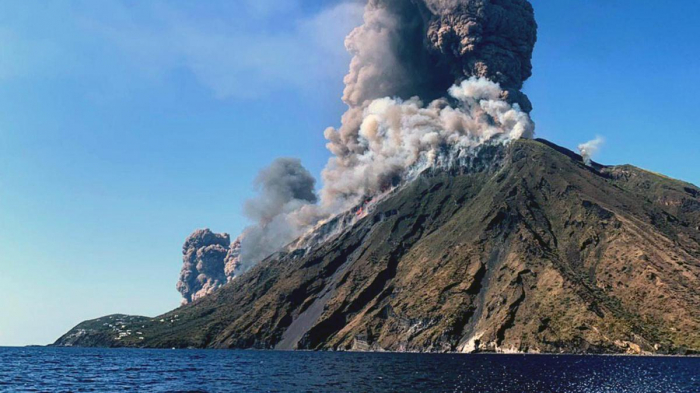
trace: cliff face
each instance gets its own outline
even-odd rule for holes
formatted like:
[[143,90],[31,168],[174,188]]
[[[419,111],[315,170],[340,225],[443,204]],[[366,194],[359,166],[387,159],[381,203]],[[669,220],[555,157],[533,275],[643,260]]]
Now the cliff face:
[[[427,173],[390,195],[349,229],[311,249],[275,255],[213,294],[159,317],[139,322],[141,335],[120,337],[80,324],[55,345],[303,349],[422,351],[428,352],[463,351],[607,353],[697,353],[700,349],[700,188],[632,167],[586,166],[577,155],[544,141],[520,140],[504,148],[486,149],[465,169]],[[85,331],[75,339],[75,329]]]

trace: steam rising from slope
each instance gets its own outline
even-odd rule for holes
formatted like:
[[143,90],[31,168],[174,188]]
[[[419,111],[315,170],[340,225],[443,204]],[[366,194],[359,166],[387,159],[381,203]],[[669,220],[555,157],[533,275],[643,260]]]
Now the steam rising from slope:
[[260,196],[245,205],[245,213],[256,223],[244,231],[240,238],[240,248],[236,250],[236,273],[242,272],[331,217],[354,207],[410,179],[426,168],[455,165],[485,144],[498,144],[534,135],[534,125],[529,117],[531,103],[520,90],[532,71],[531,59],[537,28],[532,7],[527,0],[369,0],[364,12],[364,24],[353,31],[346,39],[346,47],[353,55],[342,98],[349,108],[342,117],[340,127],[326,129],[324,133],[332,156],[322,174],[323,182],[319,201],[314,192],[315,181],[298,160],[280,159],[261,172],[256,182]]
[[586,164],[590,166],[592,162],[592,158],[596,155],[604,143],[604,139],[598,135],[595,139],[579,145],[578,148],[583,159]]
[[358,203],[364,198],[373,196],[402,181],[407,180],[406,176],[431,166],[446,166],[472,152],[474,148],[487,143],[500,143],[523,137],[533,137],[534,125],[527,114],[521,110],[517,104],[512,105],[501,99],[503,92],[497,84],[482,78],[472,78],[450,88],[448,98],[436,100],[426,105],[417,96],[407,100],[396,98],[384,98],[371,101],[363,110],[363,119],[357,132],[357,147],[355,153],[332,158],[323,174],[325,187],[322,191],[322,204],[326,206],[338,206],[342,210]]

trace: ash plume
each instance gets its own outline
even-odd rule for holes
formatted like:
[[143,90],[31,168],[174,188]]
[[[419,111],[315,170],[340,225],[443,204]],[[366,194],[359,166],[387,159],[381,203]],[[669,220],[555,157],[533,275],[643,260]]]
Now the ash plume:
[[483,78],[471,78],[449,89],[449,98],[436,100],[426,105],[417,97],[406,100],[395,98],[374,99],[363,111],[363,119],[358,130],[357,140],[361,148],[352,154],[341,157],[333,157],[323,173],[325,186],[322,192],[323,203],[329,206],[339,206],[341,210],[358,203],[365,197],[375,195],[385,190],[411,173],[415,173],[430,166],[449,166],[485,143],[501,143],[524,137],[529,138],[534,135],[534,125],[527,114],[518,108],[517,104],[512,105],[501,99],[503,91],[498,85]]
[[[258,262],[299,238],[319,238],[307,234],[331,218],[365,203],[410,180],[425,169],[457,165],[486,144],[506,144],[515,139],[533,137],[535,127],[528,114],[532,108],[528,97],[519,90],[532,73],[531,57],[537,37],[537,27],[532,6],[527,0],[368,0],[364,13],[364,23],[346,37],[346,47],[353,56],[342,96],[348,108],[342,117],[340,127],[325,129],[327,147],[332,155],[322,174],[323,185],[317,197],[314,191],[315,181],[298,160],[278,159],[256,179],[259,196],[245,204],[245,213],[255,223],[242,232],[239,246],[235,252],[235,275],[244,272]],[[304,246],[298,241],[292,248]]]
[[236,269],[244,271],[272,253],[280,249],[299,236],[313,223],[319,221],[312,206],[318,201],[314,190],[316,181],[314,177],[303,167],[300,160],[291,158],[279,158],[259,173],[255,181],[255,186],[259,195],[247,201],[244,207],[245,214],[256,223],[243,230],[240,240],[240,264]]
[[529,101],[519,91],[532,72],[531,58],[537,35],[537,28],[531,3],[524,0],[369,0],[364,13],[364,24],[353,31],[346,39],[346,47],[354,55],[345,82],[344,101],[351,107],[357,107],[369,100],[386,97],[408,98],[418,96],[425,100],[431,100],[442,96],[451,85],[472,77],[483,77],[499,84],[504,90],[504,98],[517,103],[529,113]]
[[224,273],[226,277],[228,282],[232,281],[235,277],[241,265],[241,239],[240,237],[233,242],[232,242],[227,252],[227,254],[224,260]]
[[183,246],[183,265],[177,287],[183,298],[183,303],[189,303],[207,295],[228,281],[225,271],[226,260],[230,245],[230,238],[228,234],[217,234],[208,229],[197,230],[188,237]]
[[604,143],[605,142],[603,138],[598,135],[596,138],[587,142],[583,143],[578,146],[579,151],[586,165],[590,166],[592,163],[592,159],[598,152]]
[[[471,139],[471,146],[485,142],[480,128],[490,121],[472,110],[481,109],[480,100],[487,97],[493,110],[498,105],[503,113],[526,115],[531,109],[530,100],[519,90],[532,73],[531,59],[537,34],[537,27],[532,6],[527,0],[369,0],[365,10],[363,25],[355,29],[346,39],[346,46],[353,55],[349,73],[345,79],[344,100],[348,106],[339,128],[329,128],[324,133],[329,142],[327,146],[333,155],[323,175],[325,188],[321,191],[322,204],[348,207],[343,201],[357,199],[353,194],[385,187],[387,182],[418,161],[417,155],[433,156],[438,145],[464,147],[465,139]],[[439,121],[430,123],[430,132],[423,133],[422,124],[401,123],[402,132],[396,133],[398,122],[418,117],[389,116],[382,119],[394,122],[377,135],[385,140],[380,146],[372,142],[375,127],[369,123],[376,120],[369,111],[380,104],[373,103],[386,98],[417,108],[425,106],[418,116],[432,112],[444,110],[442,121],[449,112],[453,121],[446,131],[454,131],[451,139],[434,138],[432,132],[447,136]],[[412,144],[404,161],[396,160],[396,147],[403,151],[407,142]],[[495,122],[494,128],[501,128],[501,134],[512,135],[511,124]],[[470,90],[458,98],[449,92],[451,86]],[[491,94],[483,98],[477,90],[490,83]],[[528,124],[520,136],[531,137],[533,126]],[[375,177],[376,181],[368,187],[362,177]],[[416,143],[415,137],[431,139],[432,143]],[[348,184],[347,178],[358,179],[360,184]],[[454,122],[468,126],[459,128]],[[376,148],[387,147],[378,153]]]
[[503,90],[503,97],[509,102],[518,103],[524,111],[530,112],[531,104],[525,95],[520,92],[524,82],[532,75],[531,57],[537,37],[537,25],[534,18],[534,10],[527,0],[426,0],[426,4],[432,13],[428,26],[428,50],[439,57],[439,62],[449,64],[452,72],[456,79],[473,76],[486,78],[499,84]]

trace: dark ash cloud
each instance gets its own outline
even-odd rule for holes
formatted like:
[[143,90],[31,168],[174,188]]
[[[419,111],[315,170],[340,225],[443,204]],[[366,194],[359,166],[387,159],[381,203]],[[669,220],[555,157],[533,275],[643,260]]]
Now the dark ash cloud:
[[187,238],[183,246],[183,265],[177,287],[178,291],[182,294],[184,303],[189,303],[207,295],[224,284],[228,281],[225,272],[225,262],[230,246],[230,238],[228,234],[217,234],[208,229],[202,229],[196,231]]

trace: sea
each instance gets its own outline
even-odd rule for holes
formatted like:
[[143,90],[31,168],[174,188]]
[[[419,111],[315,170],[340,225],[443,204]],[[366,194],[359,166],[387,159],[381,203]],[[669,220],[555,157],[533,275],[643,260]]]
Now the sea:
[[0,348],[0,392],[116,392],[127,391],[150,392],[469,392],[700,392],[700,358],[548,355],[467,355],[325,352],[288,352],[200,350],[94,349],[39,347]]

